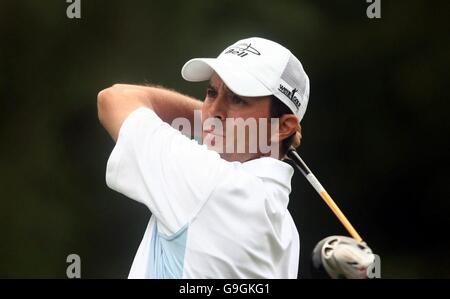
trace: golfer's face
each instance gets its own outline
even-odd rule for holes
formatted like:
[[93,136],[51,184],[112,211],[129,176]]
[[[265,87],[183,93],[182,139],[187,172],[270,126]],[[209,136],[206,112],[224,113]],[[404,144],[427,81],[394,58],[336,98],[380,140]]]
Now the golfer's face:
[[[205,100],[202,109],[202,121],[204,125],[203,136],[203,143],[214,149],[214,145],[223,145],[223,151],[218,151],[225,160],[232,161],[245,161],[256,158],[260,155],[259,149],[256,153],[250,144],[258,142],[260,136],[259,131],[265,126],[260,126],[259,122],[263,121],[268,122],[270,118],[270,97],[242,97],[235,94],[230,90],[227,87],[218,75],[214,74],[211,79],[207,88]],[[231,122],[240,119],[249,124],[252,122],[257,124],[256,127],[248,126],[244,128],[245,135],[239,135],[239,125],[233,127],[234,133],[230,140],[227,140],[227,135],[230,135],[230,127],[226,128]],[[241,146],[243,141],[245,142],[243,151]],[[269,135],[269,132],[261,134]],[[230,144],[233,144],[230,151]]]

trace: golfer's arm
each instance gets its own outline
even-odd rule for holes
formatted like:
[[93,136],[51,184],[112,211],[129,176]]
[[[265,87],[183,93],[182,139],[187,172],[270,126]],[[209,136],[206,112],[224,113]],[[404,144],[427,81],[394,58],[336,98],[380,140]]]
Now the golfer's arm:
[[123,122],[130,113],[141,107],[146,107],[152,109],[164,121],[170,124],[175,118],[182,117],[188,119],[191,123],[191,127],[194,128],[194,111],[201,109],[202,105],[201,101],[161,87],[153,87],[132,85],[120,84],[116,84],[101,91],[100,91],[97,97],[98,116],[101,123],[115,141],[117,139],[120,128]]

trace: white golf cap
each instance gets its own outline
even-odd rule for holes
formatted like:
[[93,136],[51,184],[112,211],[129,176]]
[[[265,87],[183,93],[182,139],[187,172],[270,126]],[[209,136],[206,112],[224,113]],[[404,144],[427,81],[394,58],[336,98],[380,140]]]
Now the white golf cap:
[[228,47],[216,58],[193,58],[184,65],[181,72],[184,79],[188,81],[196,82],[209,80],[215,71],[231,91],[238,95],[248,97],[254,97],[274,95],[286,105],[301,120],[306,110],[309,97],[309,79],[300,62],[289,50],[275,42],[261,38],[254,37],[241,40]]

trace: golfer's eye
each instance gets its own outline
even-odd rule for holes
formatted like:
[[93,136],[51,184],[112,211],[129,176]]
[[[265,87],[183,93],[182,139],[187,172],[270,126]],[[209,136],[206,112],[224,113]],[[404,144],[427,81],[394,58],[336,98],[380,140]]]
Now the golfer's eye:
[[232,99],[233,104],[244,105],[248,103],[240,97],[236,95],[234,95],[233,94]]
[[206,96],[210,98],[213,98],[217,96],[217,91],[214,89],[210,87],[209,86],[206,90]]

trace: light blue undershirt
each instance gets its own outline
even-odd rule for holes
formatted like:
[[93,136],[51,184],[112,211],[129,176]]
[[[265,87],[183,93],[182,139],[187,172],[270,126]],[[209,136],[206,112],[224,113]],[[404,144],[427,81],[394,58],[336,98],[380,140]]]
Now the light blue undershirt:
[[149,260],[148,264],[146,277],[150,278],[159,279],[165,278],[170,279],[181,279],[183,274],[184,259],[186,248],[188,224],[184,226],[176,233],[170,236],[165,236],[158,231],[157,224],[155,221],[151,240]]

